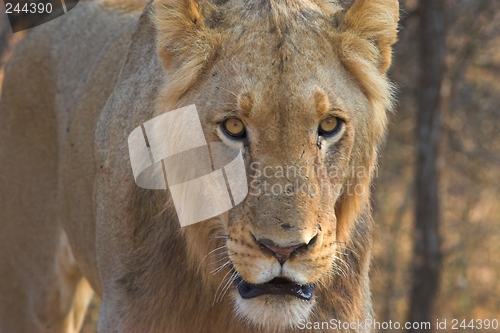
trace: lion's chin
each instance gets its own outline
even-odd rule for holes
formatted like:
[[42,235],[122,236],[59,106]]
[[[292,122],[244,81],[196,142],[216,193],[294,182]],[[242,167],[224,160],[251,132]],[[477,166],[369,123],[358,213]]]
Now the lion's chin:
[[280,332],[293,327],[297,327],[301,319],[306,320],[308,319],[315,303],[314,300],[305,300],[289,295],[264,295],[249,299],[243,299],[236,289],[231,294],[235,307],[236,314],[250,325],[272,332]]

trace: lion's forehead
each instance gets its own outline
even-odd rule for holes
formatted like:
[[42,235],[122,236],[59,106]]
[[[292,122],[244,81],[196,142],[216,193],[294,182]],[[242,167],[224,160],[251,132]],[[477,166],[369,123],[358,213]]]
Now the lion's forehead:
[[315,104],[314,95],[319,92],[327,97],[331,108],[342,110],[354,117],[356,111],[369,109],[369,102],[357,83],[344,67],[334,52],[319,54],[312,56],[303,55],[302,48],[295,48],[285,51],[266,45],[267,52],[257,52],[250,46],[242,46],[237,54],[223,53],[211,69],[211,74],[218,77],[209,83],[213,98],[221,98],[234,102],[243,94],[251,95],[254,112],[262,112],[256,119],[263,119],[281,117],[294,119],[298,122],[306,121],[315,110]]
[[[333,36],[337,33],[332,30],[332,15],[327,18],[319,8],[311,7],[309,3],[297,8],[271,8],[263,3],[257,8],[252,8],[252,12],[245,15],[240,15],[247,9],[237,9],[238,13],[227,29],[222,28],[223,42],[208,72],[210,79],[205,81],[207,94],[200,94],[200,104],[220,105],[234,103],[243,94],[250,93],[252,97],[254,117],[255,121],[265,122],[272,119],[278,120],[285,126],[310,126],[309,121],[314,111],[314,93],[320,91],[328,97],[331,108],[340,109],[348,113],[369,109],[369,104],[361,89],[339,59],[338,51],[341,47]],[[217,108],[212,108],[212,112],[218,112]]]
[[[280,123],[283,130],[288,127],[305,128],[318,121],[317,102],[314,97],[318,93],[325,96],[328,103],[328,108],[332,110],[342,110],[348,118],[364,118],[369,116],[370,104],[357,83],[352,78],[339,61],[335,59],[335,55],[331,55],[331,59],[322,59],[322,63],[318,61],[308,68],[296,53],[290,53],[284,62],[290,66],[281,67],[279,61],[270,56],[263,55],[259,58],[238,57],[222,61],[212,68],[212,75],[218,75],[217,79],[208,83],[210,105],[229,105],[239,109],[238,102],[242,96],[249,97],[251,101],[251,121],[267,128],[271,121]],[[207,104],[206,94],[201,94],[200,104]],[[217,108],[212,108],[212,112],[220,112]]]
[[332,16],[327,16],[319,8],[311,7],[312,3],[307,1],[296,5],[283,5],[279,2],[262,1],[260,6],[249,8],[244,5],[227,13],[230,23],[220,30],[223,40],[221,53],[227,61],[237,63],[239,59],[245,59],[245,63],[253,69],[258,69],[265,65],[263,61],[267,61],[267,65],[272,64],[274,71],[267,72],[267,76],[273,76],[277,71],[294,71],[300,66],[300,72],[305,72],[308,65],[313,68],[331,58],[335,57],[336,49],[340,48],[334,37],[337,33],[331,28],[334,20]]

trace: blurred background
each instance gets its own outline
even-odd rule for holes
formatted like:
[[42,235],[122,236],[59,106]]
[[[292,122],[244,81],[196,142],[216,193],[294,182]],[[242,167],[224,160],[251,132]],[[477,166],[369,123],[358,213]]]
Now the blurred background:
[[[387,141],[380,153],[379,171],[375,181],[373,201],[376,225],[373,266],[371,274],[374,304],[378,322],[392,322],[448,320],[447,328],[439,332],[452,332],[451,319],[465,320],[478,319],[500,320],[500,73],[500,0],[401,0],[401,15],[399,41],[395,47],[393,66],[389,74],[398,87],[398,102],[395,112],[391,115]],[[13,47],[23,36],[24,32],[12,34],[3,10],[0,17],[0,66],[4,66]],[[94,299],[81,333],[94,333],[99,309],[99,299]],[[459,332],[495,332],[484,329],[460,328]],[[379,332],[394,332],[398,331],[386,329]]]
[[[414,285],[429,277],[435,278],[431,262],[428,275],[415,274],[416,261],[415,242],[421,237],[418,223],[423,224],[426,232],[434,228],[433,224],[437,223],[438,246],[438,278],[430,282],[436,285],[434,300],[419,307],[432,306],[430,321],[447,319],[449,332],[451,319],[495,319],[500,320],[500,86],[500,0],[402,0],[399,42],[395,45],[394,62],[389,76],[399,85],[398,105],[391,121],[387,143],[381,154],[379,173],[374,192],[376,230],[375,239],[375,257],[371,276],[376,314],[380,321],[407,321],[412,311],[420,311],[412,301]],[[418,201],[428,208],[433,204],[426,201],[433,195],[424,189],[417,190],[417,178],[422,172],[421,151],[435,139],[435,163],[438,182],[436,199],[439,207],[437,222],[430,221],[433,214],[418,213]],[[432,77],[438,80],[436,108],[429,107],[428,87],[435,84]],[[429,29],[422,25],[437,25],[422,17],[426,15],[432,19],[442,19],[442,38],[439,29],[425,36]],[[437,127],[428,120],[436,120],[421,113],[431,112],[442,119]],[[432,140],[426,140],[425,131],[440,132]],[[424,177],[419,186],[429,186],[433,179]],[[442,73],[429,61],[439,63],[442,55]],[[466,328],[459,332],[488,331]],[[427,261],[432,261],[433,254],[427,254]],[[431,76],[426,81],[422,76]],[[436,59],[429,59],[430,53]]]

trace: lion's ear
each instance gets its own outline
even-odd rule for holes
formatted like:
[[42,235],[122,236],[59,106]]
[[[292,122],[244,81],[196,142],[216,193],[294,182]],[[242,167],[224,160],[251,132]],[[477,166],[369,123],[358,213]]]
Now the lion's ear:
[[[343,13],[338,17],[340,22],[339,27],[343,41],[343,46],[347,49],[343,51],[347,53],[354,51],[363,52],[368,59],[377,63],[377,66],[382,73],[386,72],[390,66],[392,55],[392,45],[397,41],[397,29],[399,17],[399,5],[397,0],[355,0],[353,4]],[[357,41],[356,37],[369,42],[377,49],[370,50]]]
[[193,83],[213,56],[217,47],[220,43],[220,35],[213,29],[206,26],[206,19],[214,15],[216,10],[213,4],[205,0],[155,0],[153,4],[154,11],[153,15],[157,34],[157,48],[164,68],[174,76],[171,81],[176,81],[176,90],[180,93]]
[[214,45],[213,45],[215,34],[205,26],[205,21],[204,16],[208,15],[213,7],[209,2],[201,0],[156,0],[154,3],[154,17],[157,33],[157,47],[164,67],[168,68],[177,62],[181,63],[206,59]]

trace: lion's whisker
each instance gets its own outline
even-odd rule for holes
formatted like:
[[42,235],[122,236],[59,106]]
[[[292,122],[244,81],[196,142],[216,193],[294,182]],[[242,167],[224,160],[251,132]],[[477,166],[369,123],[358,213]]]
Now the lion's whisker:
[[216,251],[227,247],[227,245],[223,245],[209,252],[208,255],[209,255]]
[[214,299],[212,305],[215,305],[218,293],[227,276],[231,273],[231,270],[229,270],[222,279],[218,287],[214,296]]
[[215,275],[219,273],[221,271],[227,266],[230,265],[231,261],[229,260],[223,264],[218,268],[217,268],[212,271],[211,270],[211,274]]
[[[349,251],[355,255],[359,258],[361,258],[359,254],[357,252],[350,248],[346,246],[342,245],[339,246],[339,247],[344,250],[345,250]],[[337,244],[345,244],[345,242],[334,242]]]
[[210,259],[217,260],[214,262],[220,261],[222,257],[226,257],[228,258],[229,256],[227,252],[221,252],[223,253],[213,254],[210,256]]
[[206,255],[203,258],[200,262],[199,267],[200,267],[202,263],[203,263],[205,259],[213,253],[219,250],[221,250],[227,247],[227,245],[222,245],[224,246],[221,246],[211,251]]
[[218,302],[220,302],[223,298],[229,289],[232,283],[234,282],[236,274],[237,274],[236,271],[233,270],[233,273],[228,281],[222,290],[220,295],[217,301]]
[[212,257],[215,258],[220,257],[226,255],[228,255],[228,252],[226,250],[222,249],[218,251],[223,251],[219,253],[213,253],[208,255],[207,259]]
[[337,263],[334,262],[332,263],[334,267],[335,268],[342,273],[343,276],[347,278],[347,274],[346,273]]
[[209,264],[210,265],[215,265],[221,262],[222,261],[229,259],[229,258],[227,255],[225,256],[222,258],[221,258],[214,262]]
[[230,237],[227,235],[216,235],[214,236],[213,236],[209,238],[209,242],[211,243],[218,240],[219,239],[224,239],[226,240]]
[[349,264],[344,260],[336,256],[334,256],[334,259],[338,261],[343,264],[344,264],[344,265],[348,271],[351,268]]
[[322,280],[319,280],[315,283],[318,284],[319,284],[327,290],[328,290],[328,289]]

